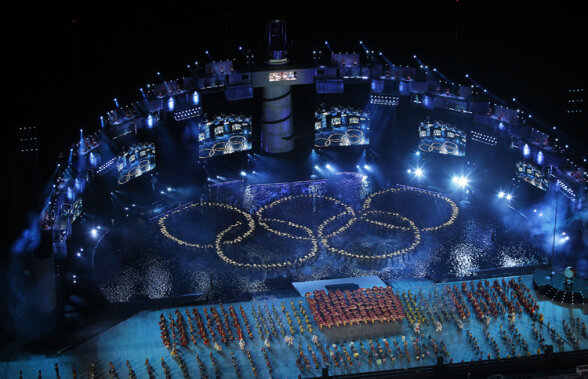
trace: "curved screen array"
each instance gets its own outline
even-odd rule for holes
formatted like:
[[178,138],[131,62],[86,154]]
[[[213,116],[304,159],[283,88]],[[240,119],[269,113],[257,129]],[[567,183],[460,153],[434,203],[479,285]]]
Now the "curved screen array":
[[230,115],[219,115],[213,119],[200,122],[198,126],[199,158],[204,159],[222,155],[231,154],[237,152],[251,150],[252,146],[251,138],[252,120],[250,116]]
[[517,178],[521,179],[530,184],[536,187],[545,191],[548,189],[548,180],[541,171],[541,170],[532,164],[524,161],[520,161],[516,163],[517,173]]
[[368,112],[348,107],[335,106],[328,109],[323,108],[315,112],[315,134],[314,143],[316,147],[328,147],[358,145],[369,145],[370,116]]
[[466,133],[448,124],[436,121],[437,122],[427,122],[422,122],[419,126],[419,150],[426,152],[431,152],[448,155],[461,156],[465,156],[466,142],[467,142]]
[[139,177],[143,174],[152,170],[155,168],[155,161],[156,153],[154,142],[133,145],[126,149],[122,154],[118,156],[116,165],[118,176],[118,184],[124,184],[135,178]]

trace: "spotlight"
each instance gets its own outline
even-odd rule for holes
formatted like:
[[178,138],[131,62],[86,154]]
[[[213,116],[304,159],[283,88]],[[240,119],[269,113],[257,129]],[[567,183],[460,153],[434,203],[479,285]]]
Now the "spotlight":
[[412,171],[411,169],[408,169],[407,172],[408,173],[410,174]]
[[505,193],[501,191],[498,193],[498,198],[503,198],[505,197]]
[[91,236],[94,238],[96,238],[98,234],[97,229],[93,228],[91,230]]
[[171,191],[171,187],[167,187],[167,191],[170,192]]
[[241,176],[245,176],[248,174],[244,171],[241,171],[240,174]]
[[420,168],[416,168],[414,172],[416,177],[420,177],[419,178],[423,175],[423,170]]
[[363,168],[367,170],[371,169],[370,168],[370,166],[366,164],[364,164]]
[[469,185],[469,180],[464,176],[453,176],[452,179],[452,183],[463,189],[464,188]]
[[332,169],[331,168],[330,164],[326,164],[326,166],[324,166],[328,169]]
[[510,201],[512,199],[512,195],[511,194],[507,194],[506,196],[506,200]]
[[360,166],[358,165],[355,166],[357,167],[355,168],[360,169]]
[[316,165],[313,167],[317,170],[319,170],[319,166],[317,165]]
[[79,251],[76,255],[77,257],[81,257],[81,253]]

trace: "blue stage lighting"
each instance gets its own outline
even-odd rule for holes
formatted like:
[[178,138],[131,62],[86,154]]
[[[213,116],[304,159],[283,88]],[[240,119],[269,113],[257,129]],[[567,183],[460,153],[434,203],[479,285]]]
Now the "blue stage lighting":
[[326,166],[325,167],[330,170],[332,167],[330,164],[326,164]]
[[510,201],[512,199],[512,195],[511,194],[507,194],[506,196],[506,200]]
[[79,251],[76,255],[77,257],[81,257],[81,253]]
[[167,190],[168,192],[171,191],[172,188],[171,187],[167,187]]
[[464,188],[468,186],[469,182],[468,178],[464,176],[453,176],[452,179],[452,183],[463,189]]
[[411,169],[407,169],[407,173],[410,173],[408,174],[412,173],[412,170]]
[[245,176],[248,174],[244,171],[241,171],[240,174],[241,176]]
[[420,168],[416,168],[414,172],[416,176],[420,178],[423,174],[423,170]]
[[360,166],[358,165],[355,166],[357,167],[355,168],[360,169]]
[[171,111],[173,111],[175,106],[175,101],[173,97],[170,97],[167,101],[168,110]]
[[370,169],[370,166],[366,164],[365,163],[363,167],[365,167],[363,168],[367,170]]
[[98,234],[98,232],[96,228],[92,228],[91,231],[91,236],[94,238],[96,238]]
[[498,198],[503,198],[505,197],[505,193],[502,191],[501,190],[498,194]]
[[318,167],[320,166],[316,165],[313,167],[317,170],[320,168]]

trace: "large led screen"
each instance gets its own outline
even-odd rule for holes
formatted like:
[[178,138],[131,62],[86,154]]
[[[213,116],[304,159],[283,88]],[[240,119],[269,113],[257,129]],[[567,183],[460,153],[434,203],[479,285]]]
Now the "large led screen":
[[530,163],[522,161],[516,163],[517,174],[517,178],[521,179],[530,184],[536,187],[545,191],[548,189],[548,180],[544,175],[539,168]]
[[118,176],[118,184],[124,184],[135,178],[139,177],[143,174],[152,170],[155,168],[155,162],[156,152],[154,143],[148,142],[150,143],[141,143],[133,145],[125,149],[117,158],[117,162],[116,164]]
[[432,152],[446,155],[465,156],[466,142],[467,142],[466,133],[448,124],[436,121],[437,122],[427,122],[421,122],[419,126],[419,150],[425,152]]
[[323,107],[315,112],[315,134],[314,143],[316,147],[329,147],[340,146],[363,145],[369,145],[370,116],[368,112],[350,107],[334,106],[329,108]]
[[213,119],[200,122],[198,126],[199,158],[205,159],[217,156],[235,153],[252,149],[252,144],[251,140],[252,120],[250,116],[230,115],[219,115]]

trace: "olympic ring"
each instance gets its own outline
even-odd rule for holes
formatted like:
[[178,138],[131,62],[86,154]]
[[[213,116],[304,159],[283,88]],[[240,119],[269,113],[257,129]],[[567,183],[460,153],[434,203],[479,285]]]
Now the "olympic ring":
[[[316,256],[318,249],[318,244],[316,239],[312,238],[312,231],[310,228],[303,226],[299,226],[307,232],[312,243],[311,249],[309,253],[293,261],[288,260],[281,262],[268,264],[246,263],[236,261],[226,256],[222,250],[221,246],[221,242],[224,235],[234,228],[239,226],[241,222],[237,222],[219,233],[215,241],[216,253],[224,262],[240,267],[245,267],[259,269],[257,268],[266,269],[278,269],[292,266],[297,263],[302,263]],[[286,222],[284,221],[275,219],[275,221]]]
[[456,143],[449,141],[445,141],[442,143],[439,141],[433,141],[429,143],[424,142],[419,145],[419,149],[422,151],[427,152],[437,151],[442,154],[456,155],[459,154],[459,149]]
[[[434,231],[451,225],[457,217],[459,212],[457,205],[447,197],[433,192],[411,187],[402,186],[387,189],[374,193],[367,197],[362,206],[359,217],[351,207],[339,200],[328,196],[311,195],[305,194],[280,198],[260,207],[256,212],[258,223],[266,230],[276,235],[297,240],[311,241],[312,247],[307,254],[293,261],[284,261],[276,263],[253,263],[239,262],[227,256],[222,249],[222,245],[233,244],[244,241],[255,229],[255,223],[252,216],[239,208],[224,203],[190,203],[163,216],[158,221],[162,234],[181,245],[199,248],[215,248],[216,253],[224,262],[240,267],[271,269],[285,268],[297,263],[302,263],[316,256],[318,249],[318,239],[328,251],[350,257],[361,259],[385,259],[414,250],[421,242],[421,232]],[[236,222],[220,232],[216,238],[214,244],[197,244],[184,241],[170,234],[167,229],[165,222],[170,215],[176,214],[190,208],[199,206],[220,207],[234,211],[243,216],[247,221],[248,229],[240,236],[228,241],[223,241],[224,236],[232,230],[242,225],[241,221]],[[328,240],[347,230],[358,221],[369,223],[373,225],[391,230],[410,231],[414,237],[409,246],[391,252],[374,255],[361,255],[331,246]],[[374,200],[384,194],[389,193],[398,193],[408,191],[419,193],[440,199],[448,203],[452,210],[449,218],[439,225],[419,228],[412,220],[395,212],[371,209]],[[306,226],[289,221],[265,216],[264,212],[289,200],[306,199],[328,201],[344,207],[341,212],[322,221],[317,228],[317,239],[314,234],[313,230]],[[398,225],[373,219],[369,215],[385,215],[400,219],[406,225]],[[303,231],[305,235],[298,235],[278,230],[268,224],[277,223]],[[345,223],[329,233],[325,232],[327,227],[345,216],[350,216]]]
[[240,135],[235,135],[230,137],[227,141],[223,141],[215,143],[211,148],[204,148],[203,151],[208,151],[208,156],[199,156],[200,159],[204,159],[212,157],[218,152],[222,154],[228,154],[237,151],[243,150],[246,146],[247,140],[244,136]]
[[[362,144],[364,133],[358,129],[354,129],[350,128],[345,131],[345,133],[335,132],[330,134],[327,138],[321,137],[315,138],[315,147],[328,147],[332,145],[330,144],[335,144],[335,146],[340,146],[357,145]],[[324,140],[323,145],[318,144],[318,140]]]
[[[331,201],[346,208],[344,214],[351,214],[354,219],[355,217],[355,212],[351,207],[339,200],[328,196],[319,196],[304,194],[301,195],[291,196],[278,199],[270,203],[259,208],[256,214],[259,224],[269,231],[277,235],[288,237],[293,239],[308,240],[312,238],[312,235],[308,237],[295,236],[291,234],[278,231],[270,227],[267,223],[267,221],[280,222],[281,220],[263,217],[264,212],[286,201],[302,198],[318,199]],[[306,228],[303,226],[287,221],[286,223],[291,226],[298,228]]]
[[142,172],[148,171],[151,164],[149,160],[145,159],[140,161],[136,166],[130,168],[119,177],[117,181],[119,185],[125,184],[132,179],[140,176]]
[[158,223],[159,224],[161,233],[168,238],[183,246],[198,248],[213,248],[214,244],[200,244],[192,243],[182,240],[168,232],[165,222],[170,215],[181,213],[183,211],[188,209],[202,206],[211,207],[217,207],[231,210],[236,212],[243,216],[247,220],[248,230],[240,237],[235,237],[233,240],[225,241],[224,244],[233,244],[241,241],[249,236],[255,230],[255,225],[252,216],[245,212],[237,208],[227,204],[219,203],[204,202],[202,203],[190,203],[179,208],[159,218]]
[[[323,228],[336,219],[339,215],[332,217],[321,224],[318,228],[317,233],[322,243],[329,251],[346,256],[361,259],[387,259],[414,249],[418,245],[420,244],[420,233],[418,227],[411,220],[396,213],[389,213],[408,223],[410,227],[405,230],[411,229],[413,233],[413,240],[411,245],[402,249],[396,250],[392,252],[378,255],[365,255],[355,254],[342,249],[338,249],[328,244],[329,236],[333,236],[342,232],[349,228],[354,223],[350,223],[328,236],[323,236]],[[385,227],[391,229],[404,229],[391,224],[370,220],[365,220],[379,226]]]
[[362,207],[363,215],[361,216],[367,220],[366,214],[384,214],[386,211],[371,210],[372,201],[378,196],[388,193],[410,191],[425,194],[443,200],[448,203],[452,210],[449,219],[439,225],[435,226],[420,228],[421,231],[435,231],[453,224],[459,213],[459,210],[456,204],[450,199],[437,193],[432,192],[421,189],[411,187],[401,186],[403,187],[391,188],[374,193],[367,197]]

